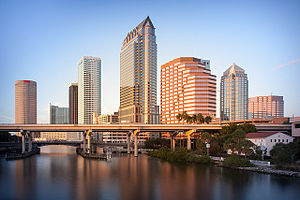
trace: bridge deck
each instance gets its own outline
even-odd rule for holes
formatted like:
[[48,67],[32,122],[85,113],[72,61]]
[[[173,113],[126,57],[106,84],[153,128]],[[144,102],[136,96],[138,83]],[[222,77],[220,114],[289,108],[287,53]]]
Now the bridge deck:
[[[137,130],[141,132],[166,132],[183,131],[192,130],[196,131],[215,130],[221,130],[224,125],[218,124],[176,124],[172,125],[160,124],[120,124],[98,125],[88,125],[82,124],[78,125],[70,124],[46,124],[48,125],[42,124],[2,124],[0,127],[0,131],[18,132],[22,130],[37,132],[82,132],[87,130],[91,130],[94,132],[127,132]],[[291,131],[291,124],[256,124],[257,131]]]

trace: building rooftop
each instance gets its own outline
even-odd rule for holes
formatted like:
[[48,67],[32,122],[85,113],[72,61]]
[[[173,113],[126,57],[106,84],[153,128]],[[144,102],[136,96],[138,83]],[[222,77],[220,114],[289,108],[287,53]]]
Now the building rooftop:
[[222,74],[224,75],[228,75],[234,73],[245,73],[245,70],[240,67],[234,63]]
[[267,132],[262,132],[250,133],[246,134],[246,138],[264,138],[268,137],[277,133],[281,133],[277,131],[269,131]]

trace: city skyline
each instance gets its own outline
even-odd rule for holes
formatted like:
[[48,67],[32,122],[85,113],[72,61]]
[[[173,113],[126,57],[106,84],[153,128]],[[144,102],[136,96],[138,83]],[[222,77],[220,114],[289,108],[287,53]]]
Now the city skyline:
[[[111,36],[107,40],[103,34],[97,34],[96,30],[87,31],[86,36],[83,32],[67,39],[76,21],[70,18],[75,11],[80,5],[76,4],[63,15],[61,10],[55,8],[54,4],[49,8],[58,11],[58,16],[62,15],[71,25],[64,27],[62,23],[57,23],[58,27],[63,27],[60,33],[53,38],[42,30],[46,26],[39,23],[39,19],[33,19],[37,15],[55,27],[56,18],[50,19],[51,14],[42,7],[41,11],[34,11],[21,3],[13,8],[18,12],[22,8],[21,14],[12,17],[10,13],[13,4],[1,2],[2,14],[0,23],[6,30],[2,35],[3,46],[0,64],[2,77],[1,82],[1,92],[7,94],[1,99],[0,116],[0,122],[13,122],[14,116],[14,81],[25,79],[35,80],[38,84],[38,122],[49,122],[48,106],[50,101],[59,106],[68,106],[68,85],[72,82],[77,82],[77,68],[75,63],[83,56],[94,56],[102,58],[103,64],[103,109],[102,114],[112,113],[118,109],[119,103],[119,59],[120,44],[127,32],[139,22],[149,15],[156,26],[158,40],[158,72],[161,65],[177,57],[192,56],[210,60],[212,73],[217,75],[217,90],[222,72],[233,62],[237,63],[247,71],[249,82],[249,97],[269,95],[271,93],[284,96],[285,106],[285,116],[300,115],[298,103],[300,99],[297,92],[299,81],[296,77],[299,72],[299,39],[296,37],[299,33],[296,10],[297,3],[286,4],[277,2],[271,5],[264,3],[258,4],[262,7],[249,14],[255,3],[240,4],[236,5],[232,3],[217,5],[211,12],[205,11],[205,18],[198,22],[194,17],[199,17],[201,12],[178,17],[172,12],[168,12],[170,16],[163,14],[162,9],[143,6],[144,10],[120,19],[122,12],[120,5],[115,9],[119,12],[116,17],[111,18],[111,22],[105,22],[99,14],[87,15],[93,22],[97,22],[107,29]],[[184,27],[188,27],[194,23],[199,26],[203,23],[202,29],[192,31],[178,30],[173,28],[181,22]],[[30,23],[34,29],[35,33],[26,28],[9,36],[11,32]],[[91,45],[86,39],[78,40],[89,36],[93,40],[99,40]],[[96,4],[102,8],[112,8],[111,4],[107,3],[103,5]],[[205,8],[214,8],[210,3],[201,2]],[[241,20],[235,18],[239,13],[245,21],[243,26]],[[228,8],[223,12],[213,17],[221,8]],[[28,43],[32,43],[31,51],[27,51]],[[259,18],[265,15],[270,15],[260,22]],[[216,32],[223,28],[222,37]],[[283,12],[276,12],[281,6]],[[180,7],[177,3],[170,7]],[[37,33],[43,33],[41,37],[37,37]],[[183,8],[189,8],[189,5],[182,5]],[[231,23],[235,25],[239,29],[234,29]],[[217,102],[217,113],[219,109],[219,102]],[[249,38],[249,43],[242,41]],[[67,54],[62,57],[62,50]],[[36,4],[34,8],[44,5]],[[88,11],[84,9],[80,15]],[[118,24],[116,29],[112,24]],[[62,47],[55,52],[56,47]],[[72,52],[70,48],[78,49]],[[12,60],[12,56],[19,58]],[[59,74],[57,77],[57,70],[60,70]],[[82,42],[89,44],[84,46]],[[108,45],[112,42],[112,48]],[[223,13],[225,18],[221,19]],[[21,41],[24,36],[26,40]],[[193,41],[187,39],[189,36]],[[241,31],[243,29],[250,32]],[[55,37],[58,41],[53,40]],[[24,15],[24,19],[20,18]]]

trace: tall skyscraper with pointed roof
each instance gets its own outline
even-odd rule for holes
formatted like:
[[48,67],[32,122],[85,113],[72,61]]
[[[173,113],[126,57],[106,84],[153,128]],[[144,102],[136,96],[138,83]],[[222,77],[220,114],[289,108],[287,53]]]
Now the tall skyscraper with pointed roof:
[[140,24],[127,34],[126,38],[124,39],[120,54],[120,105],[119,114],[121,123],[147,123],[151,124],[155,123],[159,123],[159,119],[156,107],[157,101],[157,48],[155,32],[155,29],[148,15],[148,17],[140,23]]
[[220,112],[221,120],[223,121],[244,120],[248,119],[248,78],[245,70],[233,63],[223,74],[221,78],[220,86],[221,90],[220,99]]

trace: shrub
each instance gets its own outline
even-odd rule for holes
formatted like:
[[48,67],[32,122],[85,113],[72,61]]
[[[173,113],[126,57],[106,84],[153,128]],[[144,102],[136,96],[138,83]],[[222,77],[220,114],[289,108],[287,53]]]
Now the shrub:
[[239,156],[236,155],[232,155],[228,157],[224,160],[223,165],[227,167],[250,167],[254,166],[248,159],[239,157]]
[[205,155],[200,155],[202,156],[194,156],[192,162],[204,164],[209,164],[213,162],[209,156]]
[[149,153],[150,156],[158,158],[169,161],[170,162],[175,162],[182,163],[191,162],[204,164],[208,164],[212,162],[212,161],[209,156],[205,155],[199,156],[194,154],[190,152],[185,148],[177,148],[175,152],[171,152],[169,148],[163,147],[155,151]]
[[150,154],[149,155],[153,157],[155,157],[166,160],[169,158],[171,153],[169,148],[165,147],[163,147],[155,151],[150,152]]

